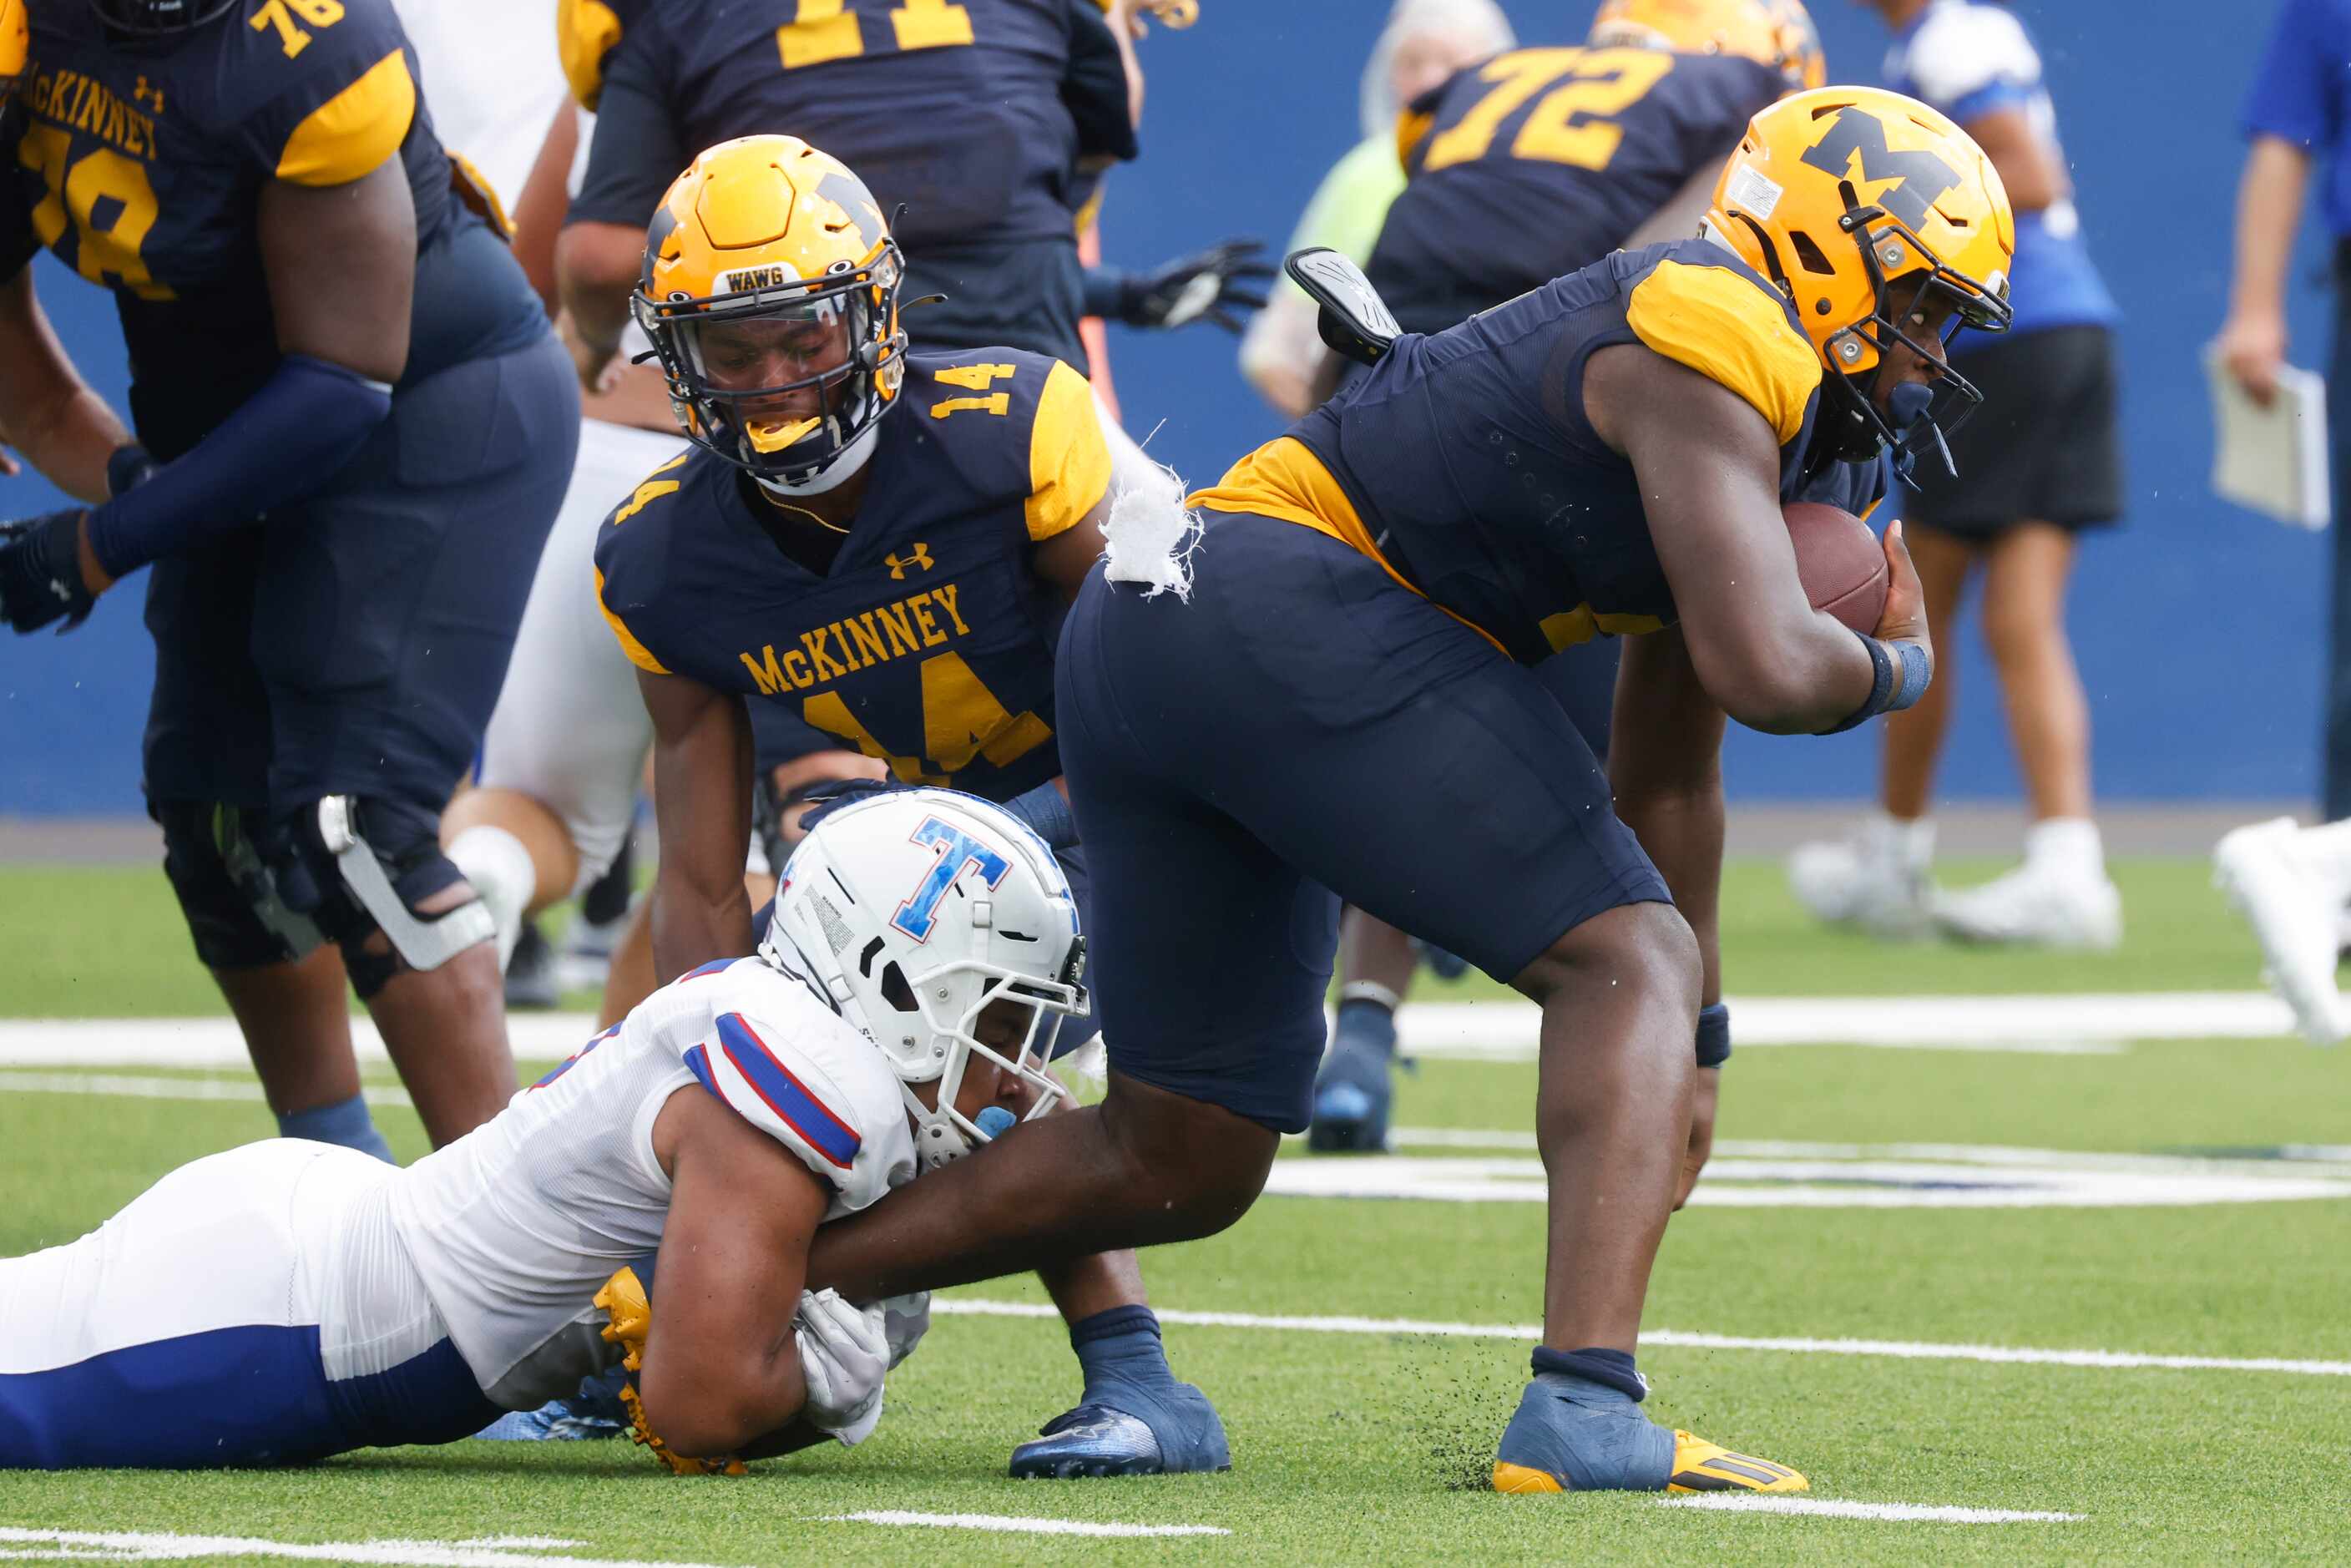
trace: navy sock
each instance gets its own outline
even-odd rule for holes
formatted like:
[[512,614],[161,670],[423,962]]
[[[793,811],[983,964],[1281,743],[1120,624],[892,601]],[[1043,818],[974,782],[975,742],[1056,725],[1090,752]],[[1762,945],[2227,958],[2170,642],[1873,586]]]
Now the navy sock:
[[1336,1013],[1335,1034],[1338,1043],[1358,1042],[1375,1049],[1382,1056],[1393,1056],[1396,1046],[1397,1031],[1393,1010],[1381,1003],[1364,997],[1342,999]]
[[391,1164],[398,1163],[373,1122],[362,1096],[356,1094],[342,1102],[277,1117],[280,1136],[321,1142],[350,1148]]
[[1071,1341],[1089,1386],[1104,1375],[1139,1383],[1173,1379],[1165,1356],[1160,1324],[1150,1307],[1138,1305],[1108,1309],[1070,1325]]
[[1532,1368],[1535,1373],[1559,1373],[1579,1377],[1615,1389],[1637,1402],[1645,1399],[1648,1385],[1636,1368],[1635,1356],[1629,1353],[1604,1347],[1589,1347],[1566,1353],[1539,1346],[1532,1352]]

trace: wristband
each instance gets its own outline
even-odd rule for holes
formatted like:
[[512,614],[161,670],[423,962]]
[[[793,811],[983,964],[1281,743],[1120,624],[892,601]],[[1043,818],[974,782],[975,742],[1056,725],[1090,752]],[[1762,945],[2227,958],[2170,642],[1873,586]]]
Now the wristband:
[[1698,1016],[1696,1036],[1696,1063],[1700,1068],[1719,1067],[1732,1052],[1728,1006],[1719,1002],[1702,1009]]
[[1931,682],[1931,664],[1925,648],[1909,640],[1890,643],[1866,634],[1856,632],[1873,662],[1873,685],[1870,695],[1855,712],[1836,726],[1816,733],[1830,735],[1846,731],[1883,713],[1908,708],[1921,699]]

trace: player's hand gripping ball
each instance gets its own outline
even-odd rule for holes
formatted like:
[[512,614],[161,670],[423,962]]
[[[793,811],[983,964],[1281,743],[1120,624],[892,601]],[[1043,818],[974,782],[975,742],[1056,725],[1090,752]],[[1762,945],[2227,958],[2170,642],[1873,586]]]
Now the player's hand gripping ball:
[[1886,551],[1877,536],[1860,519],[1836,507],[1799,501],[1784,507],[1783,514],[1802,585],[1812,606],[1855,632],[1867,634],[1876,631],[1886,608],[1892,578]]

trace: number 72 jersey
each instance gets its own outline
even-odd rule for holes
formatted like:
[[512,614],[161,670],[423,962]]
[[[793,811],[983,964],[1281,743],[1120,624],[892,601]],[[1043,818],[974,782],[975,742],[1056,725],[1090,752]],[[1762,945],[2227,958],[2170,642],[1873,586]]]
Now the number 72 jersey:
[[1078,525],[1108,491],[1111,463],[1088,385],[1072,369],[1040,355],[998,349],[910,357],[898,407],[881,422],[858,512],[829,570],[820,574],[787,555],[769,530],[809,526],[767,502],[742,472],[699,446],[649,476],[616,507],[597,538],[595,586],[605,614],[631,661],[652,674],[679,675],[755,704],[765,762],[778,761],[766,738],[801,725],[837,746],[883,760],[901,782],[948,785],[1000,801],[1060,774],[1053,728],[1053,658],[1063,607],[1030,565],[1034,545]]
[[1366,272],[1406,330],[1432,333],[1602,258],[1696,175],[1719,169],[1753,114],[1782,95],[1787,85],[1777,68],[1739,57],[1679,54],[1640,48],[1533,47],[1511,51],[1464,70],[1414,104],[1398,129],[1407,185],[1391,206]]

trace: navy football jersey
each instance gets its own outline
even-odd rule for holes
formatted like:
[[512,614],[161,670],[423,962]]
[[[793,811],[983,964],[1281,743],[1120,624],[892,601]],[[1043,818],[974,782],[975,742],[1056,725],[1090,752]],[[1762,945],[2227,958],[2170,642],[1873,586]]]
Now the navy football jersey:
[[131,406],[141,439],[162,458],[185,451],[267,379],[279,359],[255,221],[259,194],[272,178],[320,187],[348,183],[398,157],[408,178],[416,214],[418,268],[405,385],[464,360],[521,347],[547,329],[544,311],[498,236],[455,194],[452,171],[416,87],[415,62],[389,0],[246,0],[224,17],[183,33],[141,38],[110,33],[85,3],[46,5],[33,19],[30,63],[8,114],[14,181],[0,222],[0,268],[16,272],[40,246],[115,295],[132,368]]
[[1366,273],[1407,331],[1436,332],[1557,277],[1579,270],[1613,250],[1697,174],[1720,168],[1752,115],[1787,90],[1778,68],[1738,57],[1677,54],[1636,48],[1546,47],[1514,50],[1461,72],[1416,103],[1398,129],[1407,184],[1390,207]]
[[601,59],[594,79],[599,116],[585,180],[570,208],[571,219],[643,226],[671,183],[702,149],[743,135],[785,131],[842,161],[861,177],[887,214],[909,264],[904,299],[946,291],[949,303],[908,310],[904,322],[917,349],[1008,343],[1062,357],[1082,356],[1075,334],[1082,291],[1073,229],[1081,156],[1133,157],[1135,146],[1117,48],[1093,0],[640,0],[617,9],[589,0],[565,14],[595,32],[566,53]]
[[1807,464],[1823,370],[1790,305],[1771,283],[1716,243],[1695,238],[1616,253],[1433,336],[1403,335],[1367,376],[1243,461],[1193,504],[1289,519],[1329,534],[1383,562],[1399,580],[1486,633],[1515,659],[1531,664],[1597,634],[1652,632],[1675,620],[1673,597],[1653,544],[1634,467],[1593,432],[1581,403],[1584,361],[1600,347],[1636,341],[1732,389],[1765,416],[1780,440],[1782,500],[1817,499],[1865,512],[1883,485],[1883,464]]
[[1012,350],[911,358],[899,407],[882,421],[860,508],[829,570],[820,573],[789,557],[767,530],[784,517],[737,468],[698,446],[647,477],[599,530],[595,591],[622,647],[638,666],[781,707],[784,716],[888,764],[897,778],[1007,800],[1061,773],[1053,730],[1053,652],[1063,611],[1057,593],[1031,570],[1031,547],[1078,524],[1107,494],[1111,463],[1087,382],[1064,363]]

